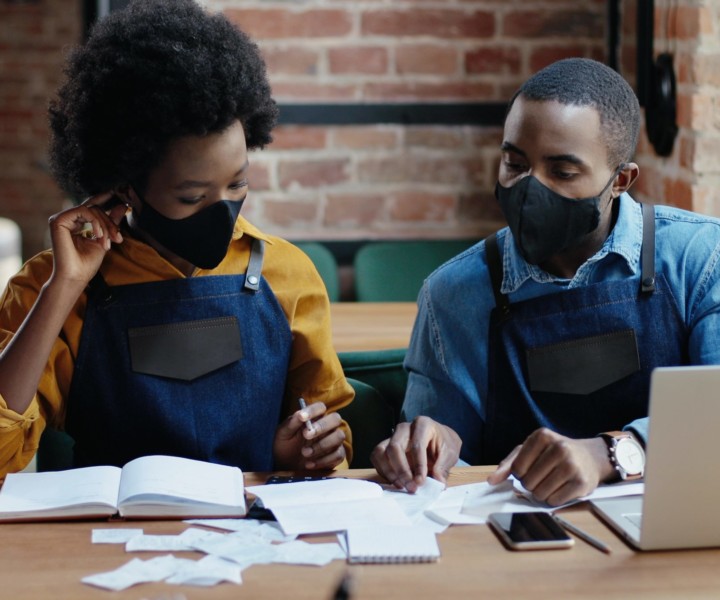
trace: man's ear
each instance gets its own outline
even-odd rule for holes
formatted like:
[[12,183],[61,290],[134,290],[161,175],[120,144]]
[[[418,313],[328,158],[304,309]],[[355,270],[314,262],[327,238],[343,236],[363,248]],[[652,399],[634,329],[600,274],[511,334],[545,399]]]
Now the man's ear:
[[639,175],[639,168],[637,164],[633,162],[622,163],[612,187],[612,196],[617,197],[628,190],[636,180]]

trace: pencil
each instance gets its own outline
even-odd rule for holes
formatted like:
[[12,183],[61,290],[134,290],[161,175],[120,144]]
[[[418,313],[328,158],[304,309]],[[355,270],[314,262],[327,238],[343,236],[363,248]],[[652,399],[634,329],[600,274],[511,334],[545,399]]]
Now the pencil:
[[605,553],[610,554],[612,550],[606,544],[556,514],[553,514],[555,518],[562,527],[595,548]]
[[[306,429],[311,433],[314,434],[315,430],[314,426],[310,420],[309,420],[305,422]],[[299,397],[298,400],[299,405],[301,410],[305,410],[307,407],[307,405],[304,399],[305,398]]]

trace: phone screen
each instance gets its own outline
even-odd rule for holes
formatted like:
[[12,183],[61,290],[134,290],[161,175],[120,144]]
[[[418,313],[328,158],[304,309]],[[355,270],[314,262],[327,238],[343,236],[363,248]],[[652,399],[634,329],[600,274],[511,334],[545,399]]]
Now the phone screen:
[[574,541],[557,522],[552,515],[542,512],[529,512],[525,513],[494,513],[489,516],[489,522],[511,548],[518,549],[562,548],[572,546]]

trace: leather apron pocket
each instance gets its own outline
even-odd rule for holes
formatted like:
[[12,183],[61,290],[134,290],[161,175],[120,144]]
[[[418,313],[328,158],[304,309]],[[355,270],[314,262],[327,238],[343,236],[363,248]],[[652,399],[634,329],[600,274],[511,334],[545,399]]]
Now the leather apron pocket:
[[132,328],[128,330],[131,365],[133,371],[137,373],[190,381],[242,359],[243,354],[237,317],[218,318],[188,321],[154,326]]
[[529,387],[531,391],[583,395],[588,395],[640,370],[639,352],[634,329],[629,329],[611,333],[588,337],[526,350]]

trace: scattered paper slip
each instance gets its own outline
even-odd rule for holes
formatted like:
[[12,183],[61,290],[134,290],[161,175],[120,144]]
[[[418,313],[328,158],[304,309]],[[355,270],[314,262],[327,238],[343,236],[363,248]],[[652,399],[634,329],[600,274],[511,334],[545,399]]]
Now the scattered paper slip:
[[140,583],[155,582],[161,581],[173,575],[177,569],[176,560],[171,554],[166,556],[158,557],[145,561],[135,558],[116,570],[83,577],[81,581],[86,584],[110,590],[117,591],[123,590]]
[[346,560],[346,552],[336,543],[309,543],[301,541],[295,541],[287,543],[275,545],[276,555],[272,562],[277,563],[281,563],[314,566],[324,566],[334,560]]
[[125,548],[126,552],[141,551],[191,551],[195,549],[193,544],[199,540],[216,536],[224,536],[220,533],[196,528],[189,528],[178,535],[139,535],[134,537],[127,541]]
[[254,536],[268,541],[283,542],[292,541],[298,536],[294,535],[285,535],[277,522],[260,521],[252,519],[191,519],[184,522],[191,524],[198,525]]
[[224,582],[228,582],[238,584],[242,584],[241,571],[236,565],[215,556],[206,556],[197,561],[189,561],[181,564],[172,576],[168,577],[165,581],[170,584],[201,586],[207,587],[216,585]]

